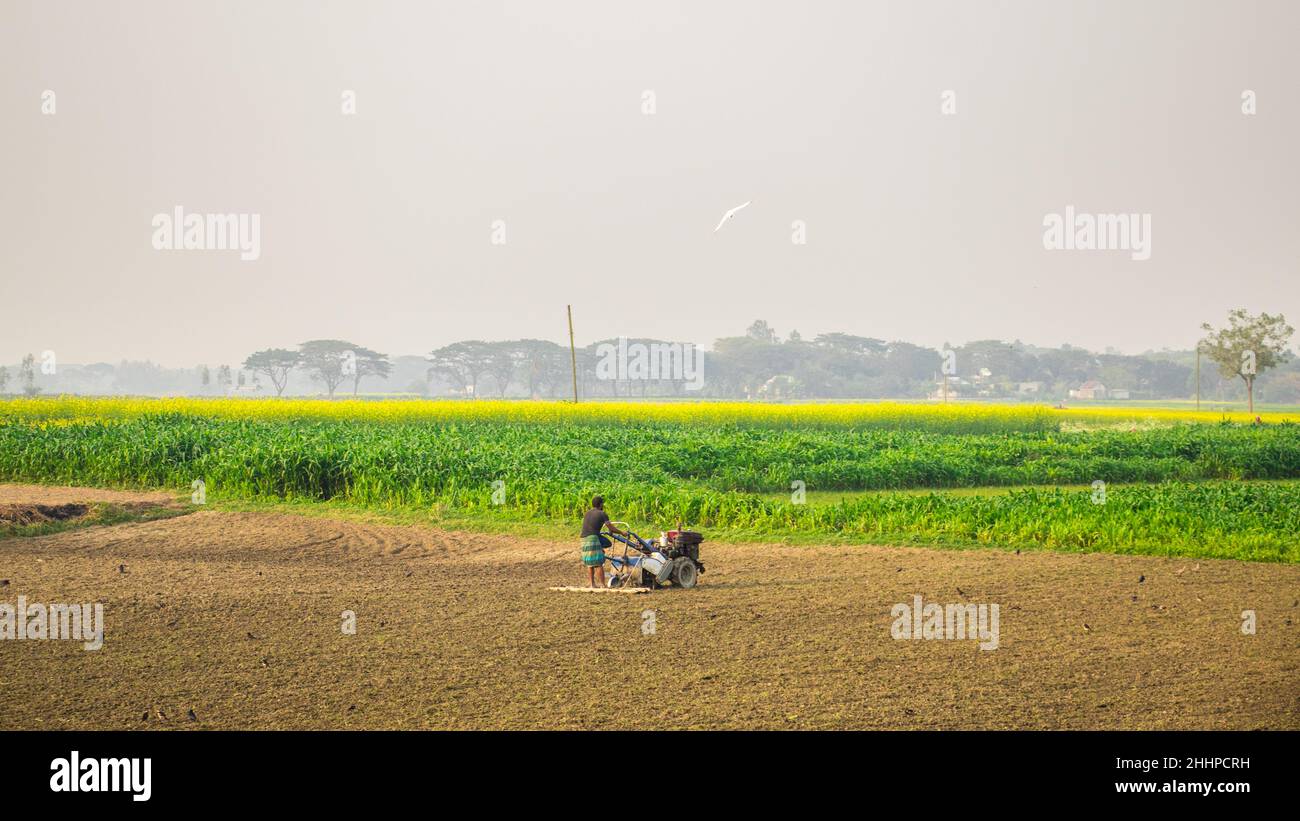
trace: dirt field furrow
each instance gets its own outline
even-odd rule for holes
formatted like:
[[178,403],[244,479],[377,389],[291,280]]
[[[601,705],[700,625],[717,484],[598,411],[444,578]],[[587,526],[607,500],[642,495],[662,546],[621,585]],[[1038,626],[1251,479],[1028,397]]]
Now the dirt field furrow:
[[[704,544],[706,571],[697,589],[630,596],[550,592],[547,586],[580,582],[577,544],[272,514],[202,512],[165,520],[0,540],[0,603],[103,603],[106,626],[102,649],[87,652],[75,641],[0,640],[0,728],[186,729],[204,728],[1300,728],[1300,567],[1143,557],[873,547],[804,547]],[[999,605],[998,649],[980,650],[978,640],[895,640],[891,608],[918,595],[927,603]],[[0,485],[0,502],[57,504],[105,499],[101,492]],[[1256,633],[1244,635],[1242,612],[1255,612]],[[355,636],[342,631],[345,610],[356,613]],[[112,494],[112,501],[149,500],[149,494]]]

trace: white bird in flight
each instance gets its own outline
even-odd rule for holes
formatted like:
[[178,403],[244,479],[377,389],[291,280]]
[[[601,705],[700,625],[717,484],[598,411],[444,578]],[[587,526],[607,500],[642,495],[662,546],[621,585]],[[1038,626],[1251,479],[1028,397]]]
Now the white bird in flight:
[[749,205],[751,201],[746,201],[746,202],[727,211],[723,216],[715,229],[715,233],[730,219],[738,212]]

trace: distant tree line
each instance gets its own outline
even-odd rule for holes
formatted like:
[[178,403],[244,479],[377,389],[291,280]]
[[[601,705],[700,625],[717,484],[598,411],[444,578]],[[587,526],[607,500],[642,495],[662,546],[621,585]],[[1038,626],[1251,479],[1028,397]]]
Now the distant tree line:
[[[765,320],[757,320],[743,336],[719,338],[705,355],[703,387],[696,393],[686,391],[680,379],[610,379],[599,372],[600,351],[619,340],[600,340],[575,351],[580,396],[645,397],[695,396],[715,398],[794,399],[829,398],[856,399],[921,398],[935,394],[947,379],[952,393],[958,397],[1067,399],[1072,391],[1093,380],[1132,399],[1183,399],[1196,391],[1196,350],[1125,355],[1114,351],[1095,353],[1078,347],[1042,348],[1017,341],[981,340],[937,348],[844,333],[827,333],[806,340],[795,330],[783,340]],[[471,339],[430,351],[429,379],[440,377],[447,393],[468,396],[522,396],[556,398],[572,394],[569,349],[546,340],[484,341]],[[1268,369],[1278,369],[1267,381],[1269,402],[1300,402],[1300,365],[1286,350],[1292,330],[1280,316],[1251,316],[1239,310],[1231,312],[1229,330],[1215,332],[1208,324],[1199,348],[1203,358],[1200,374],[1201,393],[1206,400],[1253,400],[1255,380]],[[626,343],[647,345],[666,341],[638,338]],[[1250,367],[1241,365],[1247,349],[1251,352]],[[947,374],[944,361],[953,363]]]
[[268,349],[252,353],[242,366],[256,375],[268,377],[277,395],[282,395],[287,385],[290,372],[296,369],[304,371],[312,381],[324,387],[328,396],[333,397],[340,386],[350,384],[354,395],[358,393],[361,380],[366,377],[377,377],[386,379],[393,368],[386,355],[344,340],[311,340],[300,345],[297,351],[279,348]]
[[[1293,329],[1279,316],[1235,310],[1221,330],[1204,324],[1205,335],[1194,349],[1126,355],[1110,350],[1099,354],[1075,347],[1043,348],[1016,341],[980,340],[936,348],[845,333],[826,333],[807,339],[793,330],[783,340],[765,320],[755,321],[742,336],[718,338],[702,356],[702,378],[694,385],[667,371],[652,376],[611,372],[607,358],[621,340],[603,339],[577,349],[572,358],[568,347],[545,340],[459,341],[418,356],[390,356],[346,340],[310,340],[293,349],[269,348],[249,354],[240,367],[201,365],[194,369],[168,369],[150,362],[60,366],[58,376],[39,375],[33,355],[24,357],[15,374],[0,366],[0,394],[13,387],[28,396],[43,392],[152,394],[315,393],[333,397],[340,391],[431,396],[565,398],[572,396],[575,359],[579,395],[590,398],[862,399],[923,398],[944,391],[957,398],[1062,400],[1086,383],[1102,383],[1111,395],[1139,399],[1185,399],[1194,395],[1199,351],[1201,396],[1207,401],[1300,402],[1300,362],[1287,351]],[[626,347],[673,346],[669,341],[640,338],[623,340]]]

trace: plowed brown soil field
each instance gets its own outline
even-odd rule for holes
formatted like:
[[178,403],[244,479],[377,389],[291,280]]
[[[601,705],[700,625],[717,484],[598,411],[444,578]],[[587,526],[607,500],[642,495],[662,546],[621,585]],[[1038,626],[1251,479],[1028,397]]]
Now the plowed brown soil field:
[[[630,596],[551,592],[547,586],[582,582],[577,544],[283,515],[203,511],[170,519],[0,540],[0,602],[102,602],[106,624],[103,648],[88,652],[76,641],[0,640],[0,729],[557,728],[1300,728],[1300,567],[1151,557],[879,547],[795,547],[704,543],[707,569],[697,588]],[[1000,647],[984,652],[971,640],[894,640],[890,608],[918,594],[935,603],[997,603],[1000,608]],[[0,485],[0,503],[167,502],[166,495]],[[1241,632],[1244,610],[1256,611],[1256,635]],[[355,636],[342,631],[344,610],[356,612]]]

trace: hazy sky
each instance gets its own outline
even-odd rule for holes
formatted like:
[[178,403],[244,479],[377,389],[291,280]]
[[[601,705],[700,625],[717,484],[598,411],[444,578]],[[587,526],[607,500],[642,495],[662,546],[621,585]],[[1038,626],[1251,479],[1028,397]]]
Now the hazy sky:
[[[1191,345],[1203,320],[1220,321],[1231,306],[1282,312],[1300,326],[1300,170],[1300,4],[1292,2],[642,2],[35,2],[0,2],[0,363],[50,348],[64,363],[149,358],[168,365],[237,362],[256,349],[336,336],[391,354],[420,353],[461,338],[566,338],[565,304],[573,303],[579,344],[621,334],[710,342],[764,317],[783,335],[837,331],[937,345],[988,337],[1126,350]],[[1151,214],[1151,259],[1136,262],[1126,251],[1046,251],[1043,218],[1070,205],[1080,212]],[[234,250],[155,251],[151,219],[180,205],[186,212],[260,214],[260,258],[243,262]],[[748,200],[753,203],[715,234],[722,212]],[[1255,91],[1257,114],[1242,114],[1244,89]],[[342,114],[343,90],[355,91],[356,115]],[[956,114],[941,113],[943,91],[955,91]],[[806,224],[806,245],[791,242],[794,221]],[[506,244],[493,244],[493,221],[504,220]],[[55,114],[42,113],[44,91],[54,91]]]

